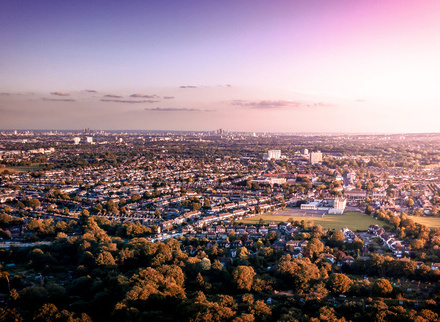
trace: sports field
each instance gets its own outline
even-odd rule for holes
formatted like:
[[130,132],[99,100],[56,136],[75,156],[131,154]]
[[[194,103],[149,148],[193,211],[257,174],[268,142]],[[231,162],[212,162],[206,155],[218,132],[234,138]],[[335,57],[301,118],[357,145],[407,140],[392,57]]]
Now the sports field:
[[440,217],[421,216],[410,216],[410,218],[415,222],[424,225],[428,226],[430,228],[440,228]]
[[274,221],[278,223],[287,221],[291,218],[295,221],[312,221],[316,224],[320,225],[325,229],[340,229],[346,227],[354,231],[359,230],[364,231],[368,229],[369,225],[374,224],[381,226],[385,223],[383,221],[377,220],[370,216],[357,212],[348,212],[342,215],[326,215],[322,217],[309,217],[311,216],[302,217],[296,216],[290,217],[286,211],[286,215],[282,215],[282,211],[277,213],[270,213],[250,218],[246,218],[241,221],[246,224],[258,224],[261,218],[267,223]]
[[37,171],[44,166],[41,164],[32,164],[34,165],[26,166],[20,166],[10,167],[0,168],[0,173],[6,170],[10,171],[11,172],[22,172]]

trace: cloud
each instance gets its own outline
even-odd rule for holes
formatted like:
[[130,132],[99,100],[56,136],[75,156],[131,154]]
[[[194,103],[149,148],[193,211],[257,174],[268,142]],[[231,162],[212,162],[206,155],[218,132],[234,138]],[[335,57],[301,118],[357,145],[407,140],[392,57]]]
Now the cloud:
[[156,95],[152,95],[140,94],[133,94],[131,95],[130,96],[130,97],[137,98],[149,98],[151,99],[156,98],[160,98]]
[[75,99],[71,99],[67,98],[66,99],[58,98],[49,98],[43,97],[45,98],[40,98],[44,101],[59,102],[73,102],[77,101]]
[[300,102],[291,101],[287,100],[279,100],[275,101],[271,100],[253,101],[238,100],[234,100],[233,102],[232,100],[232,105],[248,107],[260,109],[273,109],[292,106],[290,107],[297,107],[302,106]]
[[70,94],[63,92],[52,92],[49,94],[53,95],[58,96],[70,96]]
[[367,100],[363,99],[356,99],[356,102],[364,102]]
[[223,87],[230,88],[233,86],[230,84],[225,84],[223,85],[220,84],[216,85],[198,85],[200,86],[188,85],[180,86],[181,89],[198,89],[196,88],[204,89],[208,88]]
[[86,89],[85,91],[84,89],[84,92],[91,93],[97,93],[97,91],[95,90],[90,90]]
[[327,107],[334,105],[330,103],[319,102],[313,103],[308,103],[296,101],[286,100],[271,100],[253,101],[239,100],[235,100],[231,102],[232,105],[239,106],[248,107],[258,109],[279,109],[283,108],[312,107]]
[[172,96],[164,96],[163,99],[173,99],[176,97]]
[[163,108],[157,107],[155,108],[145,108],[146,111],[152,111],[169,112],[199,112],[203,110],[192,108]]
[[11,94],[9,93],[3,92],[5,93],[0,93],[0,96],[11,96]]
[[102,99],[99,101],[105,102],[122,103],[134,104],[141,103],[157,103],[160,101],[156,100],[128,100],[110,99]]
[[104,95],[104,97],[113,98],[121,98],[123,97],[118,95],[112,94],[108,94]]
[[307,104],[307,107],[329,107],[334,106],[334,104],[321,102],[319,102],[315,103]]

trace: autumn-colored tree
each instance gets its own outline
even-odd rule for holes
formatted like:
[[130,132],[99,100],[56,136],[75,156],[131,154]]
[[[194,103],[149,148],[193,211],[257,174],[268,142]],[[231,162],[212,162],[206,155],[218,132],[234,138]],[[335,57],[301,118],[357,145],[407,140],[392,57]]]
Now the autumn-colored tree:
[[373,291],[376,295],[381,296],[386,296],[390,294],[393,290],[393,288],[389,280],[388,280],[384,278],[380,278],[376,280],[373,286]]
[[253,279],[256,274],[254,270],[251,266],[243,266],[243,265],[236,268],[235,268],[232,274],[233,278],[233,281],[236,286],[238,290],[246,291],[250,291],[252,287]]
[[331,274],[327,284],[328,289],[333,292],[338,294],[342,294],[347,292],[349,291],[352,284],[352,282],[350,278],[343,274],[339,273],[333,273],[335,274]]
[[324,249],[324,244],[317,238],[312,238],[309,242],[306,248],[306,250],[309,256],[312,257],[313,255],[321,253]]

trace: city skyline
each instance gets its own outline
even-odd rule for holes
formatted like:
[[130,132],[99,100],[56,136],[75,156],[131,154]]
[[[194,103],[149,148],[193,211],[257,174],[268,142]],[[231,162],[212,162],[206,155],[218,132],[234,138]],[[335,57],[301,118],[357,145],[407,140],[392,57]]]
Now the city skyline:
[[104,1],[90,2],[27,1],[0,3],[0,40],[3,46],[0,56],[0,129],[75,129],[88,128],[108,130],[183,130],[205,131],[221,128],[233,131],[266,132],[340,132],[373,133],[440,132],[437,120],[440,115],[440,93],[435,86],[440,76],[440,3],[433,1],[379,1],[357,2],[340,0],[329,2],[317,1],[228,1],[216,2],[188,1],[184,2],[164,1],[155,3],[135,1],[121,3]]

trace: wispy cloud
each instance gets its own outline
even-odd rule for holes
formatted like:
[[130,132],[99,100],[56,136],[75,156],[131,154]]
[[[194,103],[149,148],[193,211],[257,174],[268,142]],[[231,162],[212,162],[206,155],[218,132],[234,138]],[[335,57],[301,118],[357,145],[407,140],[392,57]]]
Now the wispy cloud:
[[156,98],[160,98],[156,95],[152,95],[142,94],[137,94],[139,93],[130,95],[130,97],[137,98],[149,98],[151,99]]
[[285,107],[297,107],[302,106],[300,102],[285,100],[275,100],[277,101],[271,100],[254,101],[238,100],[234,100],[233,102],[232,100],[232,105],[239,106],[255,108],[260,109],[273,109]]
[[77,100],[69,98],[62,99],[64,98],[50,98],[44,97],[40,99],[44,101],[55,102],[74,102]]
[[113,94],[107,94],[102,97],[113,98],[122,98],[122,96]]
[[11,93],[10,93],[2,92],[4,93],[0,93],[0,96],[11,96]]
[[203,110],[192,108],[163,108],[157,107],[155,108],[145,108],[146,111],[151,111],[168,112],[199,112]]
[[185,86],[180,86],[180,88],[185,89],[194,89],[199,87],[191,85],[187,85]]
[[356,99],[356,102],[364,102],[367,100],[363,99]]
[[52,92],[49,94],[57,96],[70,96],[70,95],[69,93],[61,92]]
[[97,93],[97,91],[95,90],[91,90],[88,89],[84,90],[84,92],[91,93]]
[[101,99],[100,101],[104,102],[121,103],[133,104],[148,103],[157,103],[160,101],[156,100],[128,100],[110,99]]
[[334,104],[322,102],[315,102],[317,103],[312,103],[305,105],[308,107],[330,107],[334,106]]
[[172,96],[164,96],[163,99],[173,99],[176,97]]
[[235,100],[230,103],[235,106],[240,106],[258,109],[276,109],[287,108],[310,107],[327,107],[332,106],[334,104],[321,102],[309,103],[297,101],[287,100],[269,100],[255,101],[239,100]]

